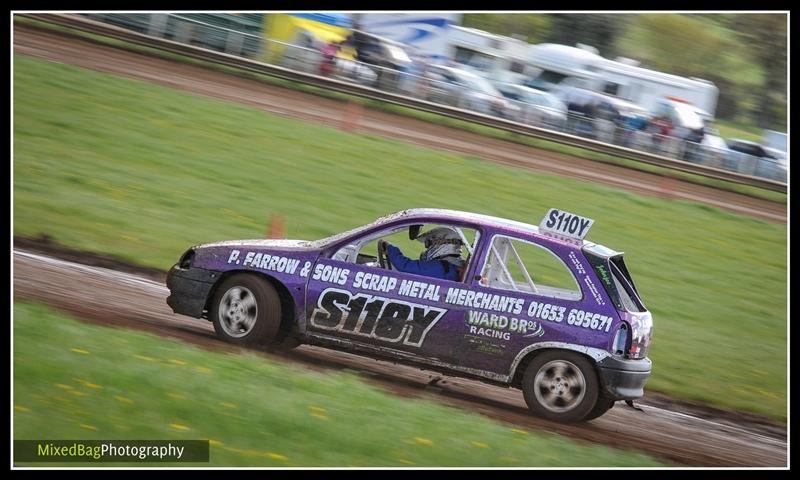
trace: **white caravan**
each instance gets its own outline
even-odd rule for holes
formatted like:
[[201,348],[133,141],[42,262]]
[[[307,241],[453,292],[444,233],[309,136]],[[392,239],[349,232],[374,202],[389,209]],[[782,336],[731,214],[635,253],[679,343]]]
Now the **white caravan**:
[[448,44],[448,36],[453,25],[461,21],[462,14],[453,13],[425,12],[421,13],[373,13],[351,14],[351,18],[358,23],[360,28],[367,32],[411,46],[410,53],[425,55],[434,60],[444,61],[450,58],[450,50]]
[[640,105],[653,113],[662,100],[669,97],[683,100],[713,115],[716,108],[719,91],[713,83],[702,79],[681,77],[640,67],[633,60],[621,58],[615,61],[601,57],[594,48],[579,44],[579,48],[554,44],[540,44],[531,46],[528,57],[531,64],[541,70],[528,84],[535,88],[551,89],[557,85],[564,84],[586,88],[599,92],[609,94]]
[[468,67],[482,76],[494,82],[521,84],[536,71],[528,64],[528,52],[531,45],[521,39],[497,35],[476,29],[457,26],[451,26],[447,40],[449,57],[457,62]]
[[362,30],[403,43],[411,47],[408,52],[413,56],[423,56],[436,63],[449,64],[454,61],[458,63],[460,68],[467,69],[493,82],[522,84],[528,78],[536,72],[528,63],[528,53],[531,45],[521,39],[492,34],[481,30],[459,26],[462,14],[426,12],[409,14],[405,13],[382,14],[376,13],[351,14],[352,19],[357,22]]

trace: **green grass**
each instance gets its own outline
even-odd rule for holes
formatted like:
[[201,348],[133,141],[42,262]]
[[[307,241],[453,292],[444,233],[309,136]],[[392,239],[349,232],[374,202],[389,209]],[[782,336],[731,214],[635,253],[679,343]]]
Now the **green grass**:
[[787,194],[732,182],[705,177],[661,167],[643,162],[571,146],[547,140],[534,138],[441,115],[380,101],[367,99],[324,89],[233,67],[217,64],[132,43],[111,37],[107,37],[22,17],[15,17],[14,22],[64,33],[98,43],[202,67],[256,80],[265,83],[337,100],[355,102],[373,109],[409,117],[467,131],[481,135],[555,152],[674,178],[689,182],[708,186],[781,203],[787,203]]
[[396,210],[425,206],[473,211],[537,224],[548,208],[555,207],[597,219],[588,239],[627,253],[627,262],[655,320],[654,372],[647,388],[681,398],[707,402],[725,408],[752,411],[785,421],[787,393],[787,227],[732,214],[703,204],[646,197],[593,184],[507,167],[476,159],[289,119],[246,107],[82,69],[16,56],[14,62],[14,234],[29,236],[47,234],[68,246],[118,256],[129,261],[166,270],[189,245],[225,239],[264,238],[268,216],[279,212],[287,218],[289,238],[315,239],[352,228]]
[[215,353],[147,334],[87,325],[38,304],[17,303],[14,308],[14,439],[109,439],[212,440],[209,465],[218,466],[593,466],[659,466],[658,462],[645,455],[599,446],[584,445],[550,434],[527,432],[427,400],[401,398],[369,385],[352,374],[308,371],[268,360],[251,352],[239,355]]
[[716,120],[715,122],[720,132],[720,135],[725,139],[742,139],[760,143],[764,137],[764,130],[757,127],[724,120]]

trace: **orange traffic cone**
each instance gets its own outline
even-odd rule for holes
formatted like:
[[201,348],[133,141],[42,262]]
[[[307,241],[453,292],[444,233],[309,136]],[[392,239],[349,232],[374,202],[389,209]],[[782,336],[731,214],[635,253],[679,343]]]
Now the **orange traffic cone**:
[[267,227],[266,238],[271,239],[281,239],[285,238],[286,233],[285,228],[285,219],[283,215],[279,214],[271,214]]
[[341,124],[341,128],[346,131],[351,132],[356,129],[362,114],[362,106],[360,103],[352,101],[348,101],[346,106],[344,112]]

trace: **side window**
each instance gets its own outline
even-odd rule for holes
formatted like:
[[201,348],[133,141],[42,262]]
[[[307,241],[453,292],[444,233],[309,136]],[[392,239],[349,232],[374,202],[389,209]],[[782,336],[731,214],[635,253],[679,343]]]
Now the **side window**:
[[612,82],[606,82],[605,84],[603,93],[605,93],[611,95],[617,95],[618,90],[620,85]]
[[511,72],[516,73],[522,74],[524,71],[525,66],[522,62],[516,61],[511,61],[509,69]]
[[[462,243],[460,250],[460,257],[467,265],[471,261],[473,249],[480,237],[480,232],[472,228],[440,224],[414,224],[395,227],[371,234],[342,247],[330,256],[333,260],[364,265],[369,267],[380,268],[380,263],[378,257],[378,241],[384,240],[399,248],[403,255],[413,260],[419,259],[421,253],[426,250],[426,246],[421,239],[411,239],[411,233],[415,230],[414,237],[423,234],[438,227],[446,227],[454,229],[461,237]],[[394,270],[405,271],[410,274],[415,272],[393,268]],[[446,254],[451,252],[442,252]]]
[[331,256],[332,259],[350,263],[364,264],[369,266],[378,267],[377,248],[378,241],[382,239],[391,243],[399,247],[404,251],[411,255],[418,255],[422,248],[422,245],[409,239],[408,229],[404,228],[398,229],[396,228],[375,234],[369,238],[363,238],[357,243],[350,244],[341,248]]
[[494,288],[571,300],[578,300],[582,298],[582,292],[573,274],[560,258],[548,249],[533,243],[497,235],[492,241],[482,273],[482,284]]

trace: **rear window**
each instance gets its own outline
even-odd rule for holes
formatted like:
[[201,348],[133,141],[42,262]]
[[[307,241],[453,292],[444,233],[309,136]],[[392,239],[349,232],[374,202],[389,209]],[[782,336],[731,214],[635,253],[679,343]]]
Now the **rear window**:
[[553,252],[543,246],[526,241],[498,235],[494,238],[481,275],[485,285],[494,288],[571,300],[581,300],[582,293],[576,279],[564,262]]
[[625,263],[622,255],[617,255],[610,258],[605,258],[595,255],[590,252],[585,252],[595,272],[602,282],[605,289],[614,303],[616,308],[621,311],[636,312],[644,312],[646,309],[640,297],[630,274]]

